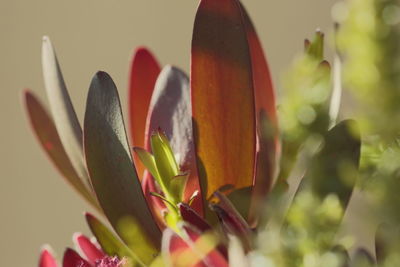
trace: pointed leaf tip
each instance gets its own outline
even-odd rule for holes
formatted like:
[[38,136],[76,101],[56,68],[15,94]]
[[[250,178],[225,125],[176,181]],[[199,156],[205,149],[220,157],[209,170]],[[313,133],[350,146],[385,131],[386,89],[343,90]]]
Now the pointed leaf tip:
[[[138,156],[140,160],[146,168],[151,174],[151,175],[157,179],[158,179],[159,175],[154,157],[151,153],[141,148],[135,147],[134,150],[135,152]],[[143,179],[142,182],[143,184]]]
[[178,206],[181,215],[183,220],[187,223],[194,226],[195,227],[202,232],[206,231],[211,230],[211,226],[194,210],[188,205],[184,203],[180,203]]
[[56,261],[53,255],[52,254],[50,247],[45,246],[45,247],[42,248],[40,255],[39,264],[38,266],[41,267],[56,267],[58,266]]
[[77,248],[85,255],[87,260],[92,264],[95,264],[96,260],[100,260],[107,255],[97,247],[95,243],[92,242],[89,238],[84,235],[80,233],[75,233],[73,237],[73,240]]
[[62,143],[71,162],[79,176],[87,181],[88,179],[83,157],[82,140],[82,130],[73,106],[60,68],[59,63],[50,39],[45,35],[42,40],[42,63],[44,82],[54,121]]

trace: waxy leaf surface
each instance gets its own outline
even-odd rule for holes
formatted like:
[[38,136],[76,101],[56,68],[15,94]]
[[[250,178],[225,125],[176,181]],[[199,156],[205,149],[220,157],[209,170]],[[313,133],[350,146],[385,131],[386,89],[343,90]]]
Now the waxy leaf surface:
[[246,30],[243,23],[242,12],[239,2],[235,0],[201,0],[195,20],[192,43],[191,74],[191,92],[196,146],[196,150],[201,166],[200,170],[201,178],[207,180],[207,188],[201,188],[207,192],[207,197],[224,185],[229,184],[239,188],[251,186],[253,182],[255,161],[256,137],[255,109],[251,57],[248,44]]
[[161,238],[161,234],[146,203],[132,160],[131,153],[131,149],[127,141],[118,93],[114,83],[109,75],[103,72],[98,72],[92,80],[87,100],[84,124],[84,146],[87,165],[93,187],[106,216],[117,231],[120,220],[126,217],[131,217],[137,221],[143,228],[143,236],[137,238],[143,238],[143,243],[149,245],[145,240],[149,240],[156,248]]
[[82,130],[73,106],[63,78],[59,64],[53,47],[49,38],[47,36],[43,37],[42,50],[42,64],[44,81],[54,121],[62,143],[70,159],[72,164],[80,177],[84,179],[89,184],[87,173],[83,157],[82,138]]
[[86,186],[79,177],[71,163],[65,151],[53,122],[46,110],[32,92],[26,90],[24,93],[24,102],[28,117],[33,130],[37,136],[38,140],[48,156],[55,166],[67,181],[75,189],[90,203],[99,210],[101,210],[98,205],[94,197]]
[[[129,88],[129,111],[130,133],[132,145],[135,147],[145,148],[145,133],[147,116],[151,98],[156,81],[161,69],[157,61],[148,49],[144,48],[140,48],[136,50],[132,60],[130,73]],[[144,167],[136,154],[134,154],[133,157],[139,178],[143,178]]]

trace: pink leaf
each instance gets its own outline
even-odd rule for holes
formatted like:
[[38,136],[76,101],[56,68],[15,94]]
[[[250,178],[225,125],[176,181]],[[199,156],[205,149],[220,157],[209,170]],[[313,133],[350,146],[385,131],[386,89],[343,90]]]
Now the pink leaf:
[[50,251],[51,250],[47,248],[43,248],[40,255],[39,264],[38,266],[41,267],[56,267],[58,266],[55,259]]
[[81,252],[85,255],[87,260],[92,264],[94,264],[97,260],[101,259],[107,255],[93,243],[89,238],[84,235],[80,233],[76,233],[73,238],[75,243],[79,248]]

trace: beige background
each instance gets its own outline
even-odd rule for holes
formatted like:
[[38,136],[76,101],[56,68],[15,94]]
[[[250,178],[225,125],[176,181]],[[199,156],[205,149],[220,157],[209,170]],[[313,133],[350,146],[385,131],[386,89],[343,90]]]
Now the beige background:
[[[1,125],[0,138],[1,142],[0,163],[0,266],[35,266],[41,244],[50,243],[61,258],[64,247],[72,245],[71,236],[76,231],[88,232],[81,213],[89,208],[64,182],[44,155],[30,131],[20,101],[21,89],[29,87],[45,100],[40,61],[41,36],[45,34],[50,36],[56,48],[68,87],[79,117],[82,119],[86,94],[91,77],[97,70],[105,70],[112,75],[125,102],[129,58],[133,48],[139,45],[146,45],[154,51],[162,63],[171,63],[184,69],[189,70],[191,29],[198,0],[0,0],[0,96],[1,106],[0,119]],[[279,84],[279,73],[288,66],[294,55],[301,50],[304,37],[310,36],[317,27],[329,32],[331,28],[330,9],[335,0],[244,0],[265,47],[272,70],[275,84]]]

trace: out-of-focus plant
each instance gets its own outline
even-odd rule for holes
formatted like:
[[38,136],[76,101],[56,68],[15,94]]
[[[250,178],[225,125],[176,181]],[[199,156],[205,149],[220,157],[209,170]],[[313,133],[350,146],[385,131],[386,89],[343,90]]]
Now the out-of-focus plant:
[[397,124],[400,114],[398,106],[400,98],[400,67],[399,63],[400,25],[400,6],[398,1],[386,1],[372,0],[364,1],[352,0],[346,4],[340,3],[335,7],[334,17],[341,24],[337,37],[337,45],[344,58],[343,75],[343,84],[349,89],[356,101],[353,109],[360,124],[363,134],[363,142],[361,160],[362,185],[367,199],[372,202],[371,212],[376,214],[375,218],[377,222],[384,223],[378,230],[376,240],[376,255],[379,266],[395,266],[399,264],[399,246],[396,229],[400,219],[398,207],[400,203],[400,199],[397,191],[400,187],[399,176],[399,162],[400,156],[399,137],[400,129]]
[[285,95],[280,106],[283,149],[281,163],[279,180],[286,180],[296,160],[301,145],[310,139],[320,138],[328,129],[330,121],[329,112],[329,108],[331,92],[331,68],[329,63],[324,58],[324,33],[317,31],[313,41],[305,40],[304,53],[296,59],[291,70],[288,71],[284,77],[284,83]]
[[[324,56],[324,33],[317,31],[313,40],[304,42],[304,50],[284,76],[282,100],[277,111],[274,90],[266,59],[252,22],[239,0],[201,0],[195,19],[192,42],[190,79],[183,71],[168,65],[163,68],[146,48],[138,48],[132,60],[129,89],[129,141],[126,133],[117,88],[106,72],[96,72],[90,85],[82,129],[75,113],[52,45],[46,36],[43,40],[42,60],[45,84],[51,108],[51,117],[31,91],[24,92],[25,105],[33,129],[47,154],[66,179],[100,214],[106,217],[115,231],[110,230],[92,214],[85,215],[95,241],[76,233],[74,240],[79,253],[72,249],[65,250],[62,266],[66,267],[177,266],[334,266],[397,266],[400,261],[398,231],[400,198],[397,194],[400,152],[396,119],[399,113],[396,104],[400,94],[397,90],[397,44],[400,9],[393,0],[350,0],[335,6],[334,13],[340,19],[335,43],[336,53],[332,67]],[[388,222],[380,226],[376,234],[375,254],[363,248],[354,248],[349,241],[358,237],[349,235],[338,237],[338,232],[358,179],[360,161],[362,182],[364,195],[373,202],[378,222]],[[361,132],[356,122],[348,119],[340,121],[338,117],[342,85],[356,95]],[[49,248],[44,248],[40,258],[39,267],[57,267],[57,263]],[[301,153],[306,151],[300,174],[294,170]],[[297,189],[293,190],[297,180],[301,182]],[[348,250],[355,251],[350,258]]]
[[400,12],[398,2],[394,0],[384,1],[371,0],[363,1],[352,0],[338,15],[341,25],[337,40],[339,48],[346,58],[345,62],[344,81],[346,85],[360,101],[356,102],[359,106],[359,120],[365,134],[372,134],[379,135],[383,141],[391,143],[393,139],[398,137],[399,129],[398,124],[389,122],[398,120],[400,115],[398,104],[400,98],[399,83],[400,66],[396,59],[399,54],[400,30],[398,26],[400,19]]

